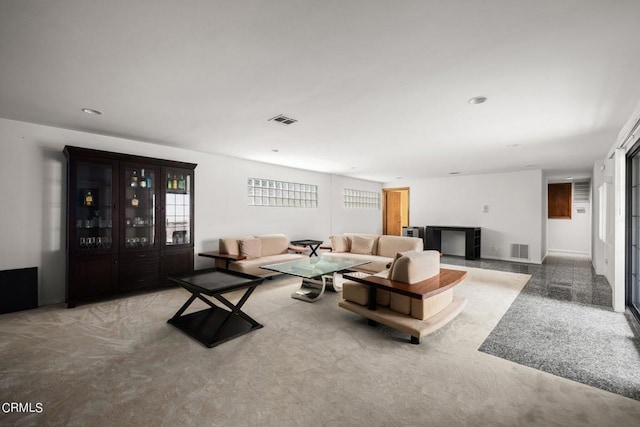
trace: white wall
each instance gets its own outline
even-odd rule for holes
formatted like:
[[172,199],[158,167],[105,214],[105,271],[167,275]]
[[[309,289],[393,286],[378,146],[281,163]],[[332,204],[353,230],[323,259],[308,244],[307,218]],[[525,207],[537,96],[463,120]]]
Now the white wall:
[[[411,225],[418,226],[433,225],[482,226],[481,257],[510,260],[510,243],[529,244],[530,262],[541,263],[543,251],[542,243],[543,179],[541,170],[452,177],[436,179],[406,180],[386,183],[384,187],[410,187],[410,195]],[[464,256],[464,240],[460,233],[443,233],[443,252]],[[488,213],[482,213],[484,205],[488,205]]]
[[[194,236],[195,252],[216,250],[219,237],[249,234],[284,232],[290,239],[310,238],[325,241],[332,232],[332,222],[335,232],[350,231],[379,232],[381,223],[379,211],[359,211],[341,218],[341,204],[337,205],[338,213],[332,213],[332,206],[339,199],[333,192],[342,192],[342,183],[347,182],[351,187],[379,191],[382,184],[290,168],[185,150],[124,139],[0,119],[0,193],[2,201],[0,205],[0,270],[35,266],[39,268],[39,300],[41,305],[63,301],[65,292],[66,176],[66,160],[62,152],[64,145],[70,145],[196,163],[195,182],[195,229]],[[247,177],[276,179],[318,185],[319,207],[314,209],[298,208],[258,207],[247,205]],[[210,266],[210,261],[196,256],[196,268]]]
[[377,182],[365,181],[342,176],[332,175],[332,199],[331,204],[332,208],[331,221],[331,234],[340,234],[346,232],[356,232],[382,234],[382,216],[381,209],[372,210],[368,209],[344,208],[343,190],[346,188],[381,193],[382,184]]

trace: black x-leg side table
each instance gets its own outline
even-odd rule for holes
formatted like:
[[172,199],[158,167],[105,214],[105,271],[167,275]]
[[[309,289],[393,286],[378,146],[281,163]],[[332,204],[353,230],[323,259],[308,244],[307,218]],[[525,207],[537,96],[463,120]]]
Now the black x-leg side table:
[[[240,309],[243,306],[258,285],[262,283],[264,278],[218,268],[210,268],[210,269],[198,270],[186,275],[169,276],[169,280],[180,285],[192,294],[187,301],[168,322],[210,348],[259,328],[264,327]],[[182,314],[197,298],[210,306],[210,308],[187,314]],[[247,289],[236,305],[225,298],[222,294],[240,289]],[[204,295],[212,297],[221,302],[227,309],[219,307],[208,299]]]
[[302,240],[298,240],[289,242],[293,245],[308,247],[311,251],[312,252],[308,255],[311,257],[312,256],[318,256],[318,255],[317,251],[319,247],[323,242],[324,241],[313,240],[309,239],[306,239]]

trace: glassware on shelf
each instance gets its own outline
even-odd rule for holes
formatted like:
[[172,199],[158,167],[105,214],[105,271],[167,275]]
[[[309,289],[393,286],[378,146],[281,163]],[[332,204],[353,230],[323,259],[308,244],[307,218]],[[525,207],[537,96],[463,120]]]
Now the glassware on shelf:
[[132,187],[138,187],[138,180],[137,171],[134,169],[132,173],[130,185]]
[[131,206],[136,207],[140,206],[139,205],[139,199],[138,199],[136,194],[134,194],[131,200]]
[[[145,175],[145,169],[141,169],[141,173],[140,177],[139,186],[141,188],[145,188],[147,187],[147,183]],[[135,174],[135,171],[134,172]]]

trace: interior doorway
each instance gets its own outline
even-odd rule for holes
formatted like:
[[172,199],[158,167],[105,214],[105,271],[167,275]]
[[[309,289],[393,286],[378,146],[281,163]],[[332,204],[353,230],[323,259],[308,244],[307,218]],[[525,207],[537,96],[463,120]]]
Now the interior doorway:
[[383,217],[383,234],[388,235],[402,235],[402,227],[409,226],[409,187],[401,188],[383,188],[383,201],[382,205]]

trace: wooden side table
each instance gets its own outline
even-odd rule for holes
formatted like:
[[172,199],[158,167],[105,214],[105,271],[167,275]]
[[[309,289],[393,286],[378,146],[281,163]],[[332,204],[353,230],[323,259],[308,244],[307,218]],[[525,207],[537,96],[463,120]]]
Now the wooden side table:
[[[180,285],[192,294],[186,302],[168,322],[210,348],[264,326],[240,310],[257,286],[263,282],[264,278],[223,269],[213,268],[196,271],[186,275],[169,276],[169,280]],[[211,307],[210,308],[184,315],[184,311],[198,298]],[[240,289],[247,289],[241,298],[235,305],[225,298],[222,294]],[[203,295],[212,297],[221,302],[228,310],[216,305]]]
[[198,253],[198,257],[199,256],[216,259],[223,260],[225,261],[225,269],[228,269],[230,262],[242,260],[246,259],[246,257],[241,255],[234,255],[225,253],[221,253],[218,251],[212,251],[210,252],[206,252]]

